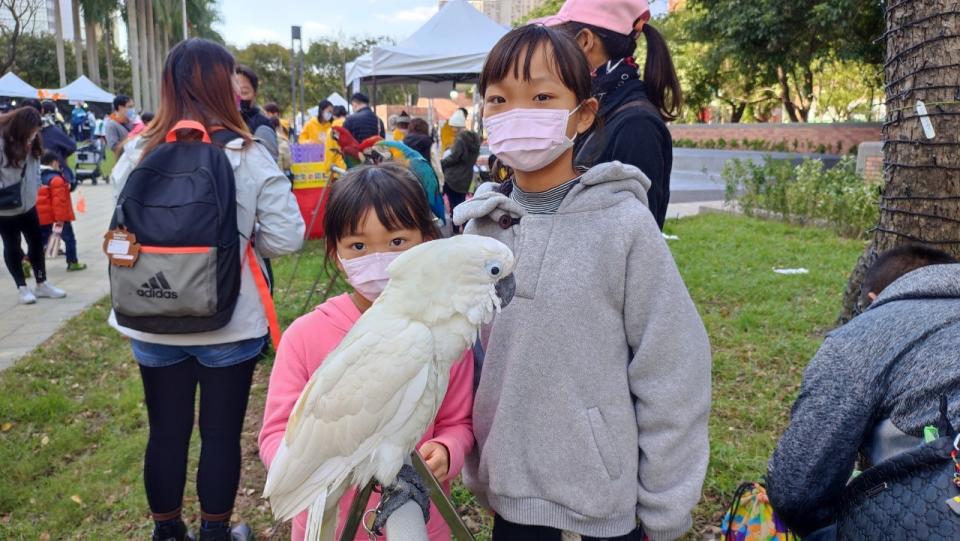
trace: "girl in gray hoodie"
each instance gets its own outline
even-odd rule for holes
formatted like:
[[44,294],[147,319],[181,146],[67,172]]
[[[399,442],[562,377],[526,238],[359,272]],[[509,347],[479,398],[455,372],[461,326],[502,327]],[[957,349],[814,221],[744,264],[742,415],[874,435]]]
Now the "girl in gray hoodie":
[[494,540],[596,538],[664,541],[678,538],[692,526],[691,512],[700,496],[709,456],[707,425],[710,403],[710,350],[704,327],[646,203],[650,180],[638,169],[614,161],[583,171],[573,168],[572,140],[592,128],[598,105],[590,96],[590,68],[574,41],[543,26],[525,26],[508,33],[490,53],[479,82],[491,151],[516,174],[503,185],[483,185],[474,199],[456,208],[454,223],[467,224],[466,233],[492,236],[510,245],[517,257],[517,297],[487,329],[486,357],[475,398],[473,421],[477,445],[465,467],[465,480],[480,500],[495,511]]

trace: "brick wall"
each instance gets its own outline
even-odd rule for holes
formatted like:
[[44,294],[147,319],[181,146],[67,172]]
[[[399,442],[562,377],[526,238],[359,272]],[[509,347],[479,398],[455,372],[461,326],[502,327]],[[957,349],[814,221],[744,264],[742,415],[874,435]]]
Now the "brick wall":
[[728,143],[735,140],[739,142],[744,139],[768,141],[772,144],[785,142],[788,151],[793,151],[795,140],[799,151],[813,151],[821,144],[831,153],[838,153],[837,144],[841,146],[839,153],[843,154],[857,148],[862,141],[881,141],[881,125],[877,123],[792,124],[779,124],[757,123],[755,124],[671,124],[669,128],[674,139],[687,139],[695,141],[716,140],[723,139]]

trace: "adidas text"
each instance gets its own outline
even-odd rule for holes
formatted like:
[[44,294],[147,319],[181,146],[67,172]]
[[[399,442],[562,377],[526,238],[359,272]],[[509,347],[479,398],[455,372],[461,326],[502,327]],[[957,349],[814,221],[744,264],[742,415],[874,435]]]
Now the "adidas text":
[[150,298],[154,298],[177,299],[178,297],[177,292],[168,290],[158,289],[137,289],[137,295],[141,297]]

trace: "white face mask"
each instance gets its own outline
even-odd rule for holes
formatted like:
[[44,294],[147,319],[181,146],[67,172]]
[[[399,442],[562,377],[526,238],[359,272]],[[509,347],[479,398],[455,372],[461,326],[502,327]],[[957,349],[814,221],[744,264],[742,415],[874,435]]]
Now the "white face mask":
[[567,126],[570,116],[580,108],[579,104],[573,111],[562,109],[532,109],[518,108],[486,118],[485,122],[490,150],[502,162],[515,170],[525,172],[538,171],[548,166],[573,146],[574,140],[566,136]]
[[322,112],[322,117],[323,121],[328,122],[333,118],[333,116],[332,112],[326,111]]

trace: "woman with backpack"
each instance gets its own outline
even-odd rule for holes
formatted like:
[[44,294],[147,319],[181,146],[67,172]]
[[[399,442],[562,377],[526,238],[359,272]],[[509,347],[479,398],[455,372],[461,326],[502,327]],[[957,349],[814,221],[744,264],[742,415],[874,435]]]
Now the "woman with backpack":
[[[26,106],[0,116],[0,235],[3,241],[5,265],[16,283],[21,304],[36,304],[37,297],[60,298],[67,296],[65,292],[55,287],[46,280],[44,248],[38,214],[35,207],[40,184],[40,159],[43,149],[40,133],[42,123],[39,111],[32,107]],[[37,287],[32,290],[26,285],[21,244],[21,237],[27,241],[29,259],[36,279]]]
[[[592,95],[599,100],[599,129],[575,142],[577,165],[589,167],[599,163],[617,161],[638,167],[652,182],[647,195],[650,210],[662,230],[670,197],[670,177],[672,166],[672,138],[665,122],[677,119],[681,106],[681,89],[666,42],[658,31],[649,24],[650,12],[648,0],[567,0],[556,15],[531,22],[554,27],[575,39],[594,70],[592,74]],[[641,33],[645,39],[647,51],[641,80],[639,64],[633,59]]]
[[[133,354],[140,366],[150,429],[145,457],[144,484],[154,523],[153,540],[183,541],[189,535],[181,516],[196,391],[200,388],[199,427],[202,444],[196,477],[201,519],[199,541],[246,540],[253,536],[246,524],[231,528],[230,522],[241,471],[241,434],[253,373],[275,315],[258,258],[289,254],[301,248],[305,227],[288,181],[266,149],[253,140],[235,103],[234,76],[235,60],[225,48],[208,40],[190,39],[175,46],[167,57],[162,76],[161,101],[157,115],[140,138],[125,148],[121,170],[133,170],[123,179],[111,234],[120,239],[111,254],[112,326],[131,339]],[[214,198],[201,199],[214,214],[231,218],[217,221],[217,230],[238,233],[234,239],[219,239],[214,247],[166,242],[157,239],[216,237],[217,233],[196,228],[207,217],[199,214],[196,220],[182,220],[192,204],[186,194],[209,188],[236,194],[234,205],[223,205],[222,191]],[[205,278],[217,295],[199,301],[194,279],[183,276],[192,269]],[[216,321],[195,315],[210,305],[217,306]],[[176,179],[201,171],[213,171],[212,175],[191,178],[189,186]],[[232,310],[218,310],[225,295],[235,303]],[[132,266],[119,264],[134,251]],[[124,277],[139,274],[134,281],[123,282]],[[211,168],[199,167],[201,157]],[[164,265],[178,272],[163,272]],[[162,312],[168,302],[172,312]],[[143,331],[155,327],[163,332]]]

